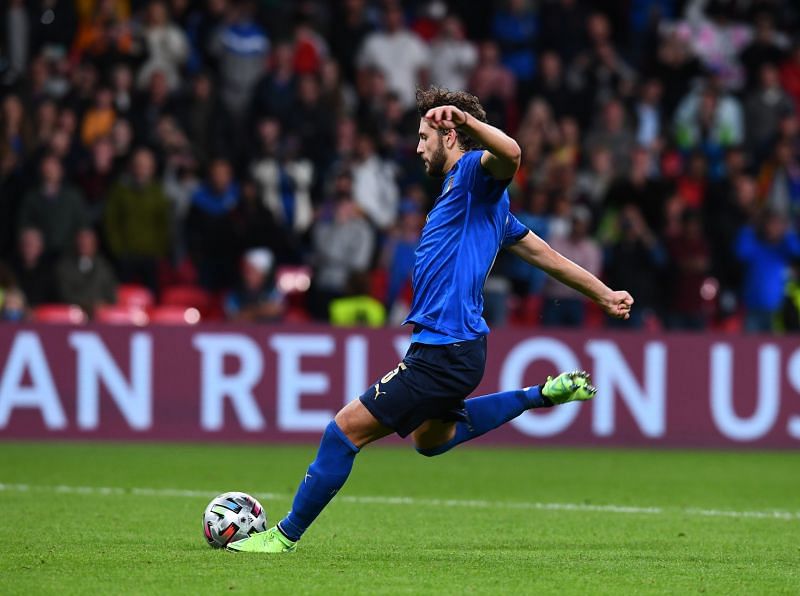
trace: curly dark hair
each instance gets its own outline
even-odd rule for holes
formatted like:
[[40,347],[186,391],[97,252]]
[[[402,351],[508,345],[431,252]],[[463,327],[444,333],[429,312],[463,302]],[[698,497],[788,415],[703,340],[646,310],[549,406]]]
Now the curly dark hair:
[[[418,88],[416,92],[416,101],[419,114],[422,119],[430,109],[442,106],[451,105],[469,114],[481,122],[487,122],[485,109],[481,105],[477,97],[465,91],[452,91],[448,89],[433,86],[426,89]],[[458,143],[460,148],[465,151],[482,148],[478,142],[464,132],[456,129]],[[440,130],[440,134],[446,134],[447,130]]]

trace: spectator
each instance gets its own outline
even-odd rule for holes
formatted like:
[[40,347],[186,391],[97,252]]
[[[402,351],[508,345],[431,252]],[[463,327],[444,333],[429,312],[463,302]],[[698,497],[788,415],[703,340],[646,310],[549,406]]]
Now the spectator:
[[767,12],[761,12],[756,16],[754,37],[750,44],[746,46],[740,55],[740,61],[745,69],[747,88],[751,88],[757,85],[762,76],[761,69],[766,64],[780,65],[784,58],[789,45],[787,37],[776,31],[772,15]]
[[746,141],[757,161],[762,161],[769,153],[770,145],[778,135],[781,120],[794,112],[795,106],[787,94],[781,88],[778,69],[771,63],[765,63],[759,69],[758,77],[759,85],[749,93],[745,102]]
[[495,12],[492,27],[492,33],[500,48],[503,64],[511,70],[520,86],[520,90],[529,90],[536,73],[536,38],[539,31],[539,22],[536,14],[531,8],[528,0],[506,0],[503,7]]
[[453,90],[462,90],[467,88],[467,84],[473,69],[477,63],[477,51],[475,45],[470,41],[466,39],[462,24],[458,17],[452,15],[444,17],[438,34],[431,43],[431,70],[430,74],[432,84]]
[[352,84],[356,81],[356,67],[358,53],[364,39],[374,29],[368,19],[365,0],[346,0],[337,4],[337,11],[332,21],[338,25],[331,30],[331,42],[333,54],[338,58],[342,66],[342,73],[345,80]]
[[743,300],[745,308],[745,330],[749,332],[768,332],[773,330],[774,320],[782,305],[791,260],[800,258],[800,240],[795,232],[788,231],[785,219],[778,213],[768,209],[761,213],[757,227],[746,226],[741,229],[735,244],[735,256],[744,264]]
[[513,118],[516,105],[517,84],[513,72],[500,62],[500,53],[497,44],[491,41],[484,41],[479,48],[478,63],[472,74],[469,83],[468,90],[480,98],[487,114],[487,119],[504,129],[516,123]]
[[64,184],[64,169],[61,163],[55,156],[48,155],[43,158],[40,167],[41,183],[38,188],[30,191],[23,198],[18,217],[18,228],[35,227],[41,230],[45,241],[45,254],[48,259],[55,258],[67,248],[76,231],[86,223],[87,219],[86,207],[82,196],[74,189]]
[[406,28],[401,7],[394,3],[388,3],[384,11],[384,29],[370,34],[366,37],[358,55],[357,64],[362,69],[372,67],[379,69],[385,77],[390,90],[397,94],[405,108],[410,110],[414,105],[416,88],[427,84],[430,59],[429,48],[417,35]]
[[294,71],[293,50],[291,45],[287,43],[277,43],[271,57],[271,66],[258,80],[253,90],[250,109],[252,121],[268,117],[275,117],[282,123],[288,122],[291,118],[296,96],[297,77]]
[[251,165],[251,173],[258,186],[262,204],[269,210],[273,219],[293,236],[299,237],[307,231],[312,223],[313,215],[310,191],[313,180],[314,167],[309,160],[293,158],[281,146],[282,135],[280,122],[272,117],[261,121],[258,126],[258,131],[261,148],[260,154]]
[[[553,239],[550,244],[554,249],[593,274],[599,276],[602,266],[602,257],[599,245],[589,235],[591,223],[591,213],[586,207],[577,206],[572,209],[570,234],[566,237]],[[542,317],[543,324],[547,326],[580,327],[585,319],[587,299],[576,291],[551,278],[546,278],[542,291],[545,300]]]
[[710,249],[703,233],[702,223],[698,211],[688,210],[683,212],[680,232],[668,239],[667,250],[672,267],[669,306],[666,321],[669,329],[682,330],[703,330],[707,323],[707,315],[702,294],[702,287],[710,271],[711,259]]
[[720,76],[723,87],[727,90],[738,90],[744,85],[744,71],[738,59],[739,52],[749,44],[753,37],[753,31],[749,24],[739,23],[730,19],[731,7],[722,2],[712,4],[706,0],[691,0],[685,5],[684,20],[677,23],[674,29],[679,40],[688,45],[706,67]]
[[28,17],[26,13],[25,2],[21,0],[11,0],[7,4],[5,19],[6,29],[6,46],[8,65],[4,78],[3,83],[11,85],[27,70],[28,54],[30,44],[29,35],[30,31]]
[[115,303],[117,283],[111,266],[105,258],[99,254],[96,233],[90,228],[83,228],[77,232],[75,239],[75,249],[61,258],[56,267],[57,289],[60,301],[78,305],[91,316],[97,307]]
[[[611,286],[626,287],[631,288],[631,295],[637,296],[636,300],[637,308],[631,310],[631,317],[628,322],[630,327],[639,328],[643,326],[646,318],[653,315],[654,311],[660,306],[662,272],[666,262],[666,254],[658,239],[648,226],[639,209],[632,204],[622,208],[618,218],[619,238],[608,247],[605,258],[605,277]],[[609,320],[609,326],[620,326],[612,320]]]
[[96,93],[94,106],[88,110],[84,115],[81,127],[81,140],[85,147],[91,146],[98,138],[106,136],[111,132],[116,116],[113,106],[113,97],[111,89],[102,87]]
[[663,128],[665,121],[665,116],[661,102],[663,91],[662,83],[658,79],[652,78],[644,82],[640,89],[639,98],[635,106],[636,126],[636,141],[639,146],[645,147],[654,152],[658,152],[658,147],[663,137]]
[[[406,290],[410,288],[415,258],[415,251],[419,242],[421,231],[424,224],[424,219],[417,206],[410,201],[404,201],[401,207],[400,214],[396,226],[392,229],[382,250],[381,263],[388,275],[388,287],[385,301],[387,308],[391,311],[396,302]],[[406,303],[405,307],[406,313],[411,305]]]
[[237,241],[237,253],[243,253],[251,248],[264,247],[269,249],[278,264],[299,262],[301,241],[299,237],[293,235],[286,225],[277,222],[273,214],[264,204],[256,181],[251,178],[246,178],[242,181],[239,203],[231,214],[234,236]]
[[613,160],[611,153],[606,147],[600,145],[593,148],[589,156],[588,168],[581,170],[576,181],[576,194],[579,199],[589,204],[593,211],[599,211],[606,194],[614,179]]
[[113,98],[113,108],[117,115],[124,117],[128,117],[134,108],[134,91],[133,87],[134,79],[132,69],[128,64],[123,63],[119,63],[115,65],[111,75],[111,91]]
[[28,315],[27,308],[24,295],[20,289],[15,287],[11,287],[5,291],[2,302],[0,300],[0,321],[11,322],[19,322],[25,320]]
[[575,60],[571,66],[569,77],[582,96],[582,110],[581,119],[584,123],[589,121],[587,110],[591,110],[594,106],[603,105],[615,98],[627,98],[633,93],[636,74],[632,68],[622,57],[612,43],[609,19],[601,13],[594,13],[588,20],[587,27],[590,39],[590,48]]
[[382,327],[386,320],[386,309],[382,303],[370,295],[368,291],[369,283],[368,275],[363,272],[354,272],[349,276],[345,296],[333,300],[330,304],[330,315],[329,319],[332,325],[340,327],[352,327],[356,326],[369,327]]
[[170,203],[170,213],[172,248],[172,263],[179,264],[187,257],[186,221],[191,205],[191,198],[199,186],[200,182],[198,175],[198,164],[191,152],[191,148],[182,133],[175,128],[176,141],[173,151],[168,152],[164,169],[163,182],[164,192]]
[[615,173],[619,175],[628,171],[630,164],[630,157],[635,144],[635,137],[628,125],[624,107],[620,101],[614,99],[607,102],[603,108],[601,120],[590,130],[585,141],[585,147],[590,151],[599,146],[608,147],[611,152]]
[[354,89],[342,79],[341,72],[341,66],[339,62],[332,58],[328,58],[322,64],[320,77],[321,89],[324,104],[330,107],[333,118],[338,119],[345,117],[354,112],[356,107],[356,95]]
[[312,314],[318,319],[327,320],[329,315],[329,304],[333,299],[344,295],[350,275],[355,272],[364,272],[368,270],[374,249],[374,233],[369,224],[360,213],[356,204],[349,196],[338,199],[332,219],[318,222],[312,231],[313,260],[315,268],[313,294]]
[[23,293],[27,302],[31,306],[57,301],[57,294],[51,264],[44,259],[44,240],[40,229],[30,227],[21,229],[18,240],[17,254],[13,267],[17,285]]
[[111,253],[115,260],[119,279],[124,283],[142,282],[154,293],[158,294],[158,262],[169,254],[170,244],[170,234],[169,203],[161,183],[155,178],[156,164],[153,153],[149,149],[141,148],[135,151],[131,159],[130,172],[110,191],[104,219],[106,237]]
[[[498,267],[511,281],[512,291],[516,296],[524,297],[530,294],[540,294],[547,275],[541,270],[530,265],[507,251],[502,251],[498,257]],[[523,209],[515,214],[519,221],[539,237],[546,241],[550,240],[550,233],[551,217],[549,213],[549,205],[550,201],[548,195],[540,189],[533,187],[528,189]]]
[[225,311],[228,319],[234,321],[243,321],[263,323],[279,321],[282,317],[285,309],[283,297],[274,284],[273,273],[274,256],[269,249],[261,247],[248,250],[243,256],[241,266],[241,280],[237,288],[228,294],[225,301]]
[[[3,315],[5,306],[9,293],[15,290],[19,292],[12,270],[2,261],[0,261],[0,320],[4,320]],[[23,297],[23,304],[24,302],[24,295]]]
[[685,152],[697,149],[704,151],[710,158],[720,161],[725,148],[742,143],[744,139],[744,124],[741,103],[731,95],[721,93],[712,85],[708,85],[698,92],[692,92],[682,100],[676,111],[674,119],[674,134],[678,147]]
[[555,0],[550,2],[544,2],[541,6],[541,39],[543,47],[557,53],[566,64],[571,63],[583,48],[586,42],[586,16],[583,4],[577,0]]
[[91,161],[88,167],[78,175],[77,179],[87,203],[88,215],[88,223],[96,227],[101,227],[105,206],[109,191],[112,187],[117,175],[114,158],[114,147],[109,137],[102,137],[95,141],[91,150]]
[[232,114],[239,114],[246,106],[252,91],[263,71],[263,67],[269,50],[269,41],[264,31],[256,22],[254,18],[255,7],[253,0],[243,0],[237,4],[231,4],[229,10],[230,18],[227,24],[220,27],[212,42],[212,53],[217,57],[217,69],[221,77],[221,97],[225,105]]
[[132,28],[130,24],[130,1],[101,1],[99,2],[85,2],[76,6],[78,13],[78,24],[72,46],[71,56],[75,63],[85,58],[103,66],[124,56],[129,56],[133,50]]
[[702,69],[698,60],[690,51],[687,45],[674,34],[667,34],[660,43],[653,65],[649,68],[651,76],[662,83],[664,92],[663,101],[665,119],[672,119],[676,109],[681,100],[688,95],[692,85],[701,75]]
[[363,132],[358,135],[355,160],[352,170],[353,182],[353,196],[356,203],[374,225],[381,230],[385,230],[395,222],[399,200],[399,190],[396,180],[396,172],[393,164],[384,160],[377,154],[373,136]]
[[237,146],[231,139],[230,131],[233,130],[233,119],[227,109],[219,99],[210,76],[204,72],[194,75],[191,84],[191,93],[179,119],[190,143],[194,155],[203,166],[207,166],[214,154],[229,155]]
[[151,144],[157,144],[157,126],[162,117],[176,112],[178,107],[169,89],[165,74],[159,70],[154,70],[150,76],[148,89],[141,108],[137,110],[134,125],[136,139]]
[[57,132],[58,118],[58,106],[56,102],[50,99],[45,99],[37,105],[34,124],[34,137],[33,144],[36,150],[41,150],[49,145],[53,136]]
[[779,213],[784,217],[794,221],[800,216],[800,164],[789,141],[781,141],[775,145],[774,153],[770,160],[763,164],[758,176],[759,193],[764,203],[771,209]]
[[170,22],[168,8],[166,2],[162,0],[151,0],[147,6],[145,26],[142,35],[147,58],[140,68],[138,76],[140,88],[145,86],[153,72],[159,71],[164,74],[168,88],[173,91],[177,90],[181,82],[180,69],[187,59],[189,54],[189,44],[185,33],[181,28]]
[[790,96],[794,102],[798,113],[800,113],[800,40],[798,40],[792,49],[789,58],[784,61],[780,68],[780,77],[782,86]]
[[695,152],[689,157],[685,173],[679,176],[676,182],[676,198],[680,203],[680,208],[687,207],[694,210],[698,210],[702,208],[706,197],[708,181],[708,165],[705,156],[700,152]]
[[31,124],[26,115],[23,103],[19,96],[12,94],[7,94],[3,100],[0,112],[0,156],[13,155],[19,164],[25,156],[34,149],[34,136]]
[[329,52],[328,45],[324,38],[318,33],[306,18],[300,17],[295,24],[293,44],[294,62],[294,69],[299,74],[319,74],[323,63]]
[[236,240],[233,235],[231,214],[238,204],[240,199],[238,183],[234,180],[232,166],[226,159],[218,158],[211,163],[207,182],[199,186],[192,196],[191,207],[187,220],[189,252],[199,269],[200,283],[208,290],[220,290],[231,286],[234,280],[230,270],[230,264],[236,257]]
[[114,168],[118,171],[126,166],[129,161],[133,147],[134,135],[134,131],[130,121],[123,119],[118,119],[115,123],[112,129],[110,137],[114,150]]
[[317,171],[324,170],[330,157],[329,148],[333,143],[334,133],[334,122],[331,116],[329,107],[323,104],[319,79],[314,75],[308,74],[301,76],[298,80],[297,95],[287,127],[296,137],[299,144],[299,150],[304,156],[308,157]]
[[563,72],[563,67],[560,57],[554,51],[544,51],[541,56],[538,75],[534,85],[534,94],[544,99],[552,109],[557,119],[567,114],[572,114],[576,113],[575,96],[573,91],[568,85]]
[[790,278],[786,285],[785,295],[783,301],[780,320],[781,326],[783,330],[791,333],[796,333],[800,332],[800,281],[800,271],[797,262],[792,263]]
[[609,187],[604,201],[608,217],[616,218],[614,213],[628,205],[634,205],[643,216],[649,229],[659,233],[664,229],[664,211],[666,199],[662,184],[650,175],[651,169],[648,151],[641,147],[633,150],[629,162],[631,167],[626,174],[615,178]]

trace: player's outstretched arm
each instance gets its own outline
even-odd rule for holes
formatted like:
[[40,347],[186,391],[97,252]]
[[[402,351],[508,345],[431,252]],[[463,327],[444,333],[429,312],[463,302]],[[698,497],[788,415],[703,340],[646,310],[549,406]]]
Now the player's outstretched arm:
[[584,294],[602,307],[607,314],[619,318],[628,319],[630,315],[630,309],[634,301],[630,294],[626,291],[615,291],[607,286],[593,274],[568,259],[550,247],[547,243],[532,232],[530,232],[515,244],[509,247],[510,251],[527,262],[541,269],[559,281]]
[[477,119],[468,113],[454,106],[440,106],[430,110],[425,114],[425,118],[433,128],[446,130],[456,128],[461,132],[465,133],[480,143],[486,150],[481,157],[481,165],[497,180],[507,180],[513,177],[519,167],[521,159],[521,150],[516,141],[499,129]]

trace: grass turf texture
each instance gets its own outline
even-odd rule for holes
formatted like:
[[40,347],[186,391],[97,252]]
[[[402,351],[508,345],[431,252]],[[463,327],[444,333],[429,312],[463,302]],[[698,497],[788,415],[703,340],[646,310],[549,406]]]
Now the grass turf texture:
[[[793,453],[716,453],[660,451],[459,449],[439,458],[423,459],[407,448],[367,448],[358,457],[350,481],[303,539],[297,553],[275,557],[237,554],[209,549],[202,536],[201,515],[209,497],[59,492],[41,487],[55,485],[249,492],[258,498],[265,491],[286,495],[263,501],[271,524],[288,510],[290,496],[315,450],[311,447],[0,444],[0,504],[7,517],[0,551],[1,594],[171,593],[394,594],[534,593],[538,594],[639,593],[800,594],[800,515],[790,519],[706,516],[690,512],[690,508],[744,511],[800,511],[800,455]],[[503,507],[348,502],[358,495],[397,497],[661,507],[660,513],[616,513],[611,511],[519,509]],[[11,484],[32,484],[28,492]]]

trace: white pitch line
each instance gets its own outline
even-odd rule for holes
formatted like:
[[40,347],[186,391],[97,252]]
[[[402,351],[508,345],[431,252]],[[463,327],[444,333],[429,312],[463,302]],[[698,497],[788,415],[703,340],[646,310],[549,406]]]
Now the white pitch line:
[[[720,517],[791,521],[800,521],[800,512],[774,510],[754,511],[746,511],[692,508],[687,509],[617,505],[598,505],[583,503],[555,503],[423,498],[411,497],[340,495],[336,502],[355,504],[366,504],[432,507],[461,507],[468,508],[560,511],[655,515],[671,514],[680,514],[703,517]],[[0,483],[0,492],[26,493],[31,492],[44,492],[58,494],[75,494],[101,496],[135,496],[191,498],[212,498],[218,495],[220,491],[179,489],[173,488],[149,488],[137,487],[131,488],[63,485],[40,485],[5,483]],[[257,492],[258,497],[263,500],[290,500],[292,495],[279,493]]]

